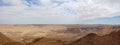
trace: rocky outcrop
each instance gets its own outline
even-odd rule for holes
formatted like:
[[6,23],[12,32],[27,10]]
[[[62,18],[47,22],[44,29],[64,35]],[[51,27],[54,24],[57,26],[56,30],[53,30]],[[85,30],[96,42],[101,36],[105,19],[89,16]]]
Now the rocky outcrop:
[[71,45],[120,45],[120,31],[116,32],[113,32],[109,34],[102,36],[98,36],[97,34],[91,33],[84,37],[76,41],[73,41],[75,42],[68,44]]

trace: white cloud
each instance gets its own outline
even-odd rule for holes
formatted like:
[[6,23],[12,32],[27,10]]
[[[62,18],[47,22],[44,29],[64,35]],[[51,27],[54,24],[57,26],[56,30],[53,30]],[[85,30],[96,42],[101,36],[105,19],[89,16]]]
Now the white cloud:
[[[74,0],[76,1],[72,0],[37,0],[38,2],[35,3],[40,3],[40,5],[30,4],[31,6],[26,5],[29,3],[25,0],[2,0],[4,3],[9,4],[11,5],[9,6],[1,6],[0,9],[0,19],[2,18],[3,21],[5,17],[6,20],[5,14],[6,15],[11,15],[11,17],[7,17],[8,19],[12,17],[12,18],[18,20],[16,19],[20,19],[25,18],[25,19],[39,17],[41,20],[41,16],[42,17],[44,17],[44,19],[42,18],[44,20],[45,18],[46,21],[46,19],[51,20],[48,18],[52,18],[51,17],[55,19],[58,15],[60,17],[59,19],[61,18],[69,20],[69,19],[78,20],[78,19],[80,20],[95,19],[93,18],[107,17],[120,16],[120,0]],[[13,16],[17,15],[19,16],[18,18]],[[36,0],[32,0],[32,2],[36,1]],[[53,1],[58,1],[56,2],[51,2]],[[70,8],[72,10],[67,10]],[[61,5],[56,5],[59,4]],[[74,12],[76,13],[71,13]]]

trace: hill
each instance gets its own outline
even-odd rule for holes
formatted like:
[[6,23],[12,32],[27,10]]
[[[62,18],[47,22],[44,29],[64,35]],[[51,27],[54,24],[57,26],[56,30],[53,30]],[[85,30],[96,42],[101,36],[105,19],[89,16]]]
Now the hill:
[[82,38],[77,40],[78,41],[73,41],[75,42],[68,44],[71,45],[120,45],[120,31],[116,32],[113,32],[109,34],[102,36],[98,36],[97,34],[91,33],[86,36]]

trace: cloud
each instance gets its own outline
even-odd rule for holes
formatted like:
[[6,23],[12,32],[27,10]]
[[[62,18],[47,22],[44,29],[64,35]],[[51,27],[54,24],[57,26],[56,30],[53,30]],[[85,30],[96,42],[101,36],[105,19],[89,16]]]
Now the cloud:
[[[120,0],[0,0],[0,20],[14,20],[12,21],[24,19],[28,20],[33,19],[39,20],[38,19],[46,20],[49,24],[50,21],[48,20],[53,20],[53,22],[57,21],[57,19],[60,20],[65,20],[60,22],[64,23],[68,21],[69,22],[75,21],[72,23],[75,23],[82,20],[95,19],[95,18],[108,17],[120,16]],[[40,21],[38,22],[43,22],[44,24],[44,21]],[[9,16],[11,17],[8,17]],[[52,18],[54,19],[51,19]],[[32,20],[31,21],[32,23]]]

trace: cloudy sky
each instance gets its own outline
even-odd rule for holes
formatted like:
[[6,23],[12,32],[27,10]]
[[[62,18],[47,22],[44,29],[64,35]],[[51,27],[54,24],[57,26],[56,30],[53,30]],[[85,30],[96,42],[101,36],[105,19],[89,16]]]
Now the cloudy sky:
[[0,0],[0,24],[120,24],[120,0]]

